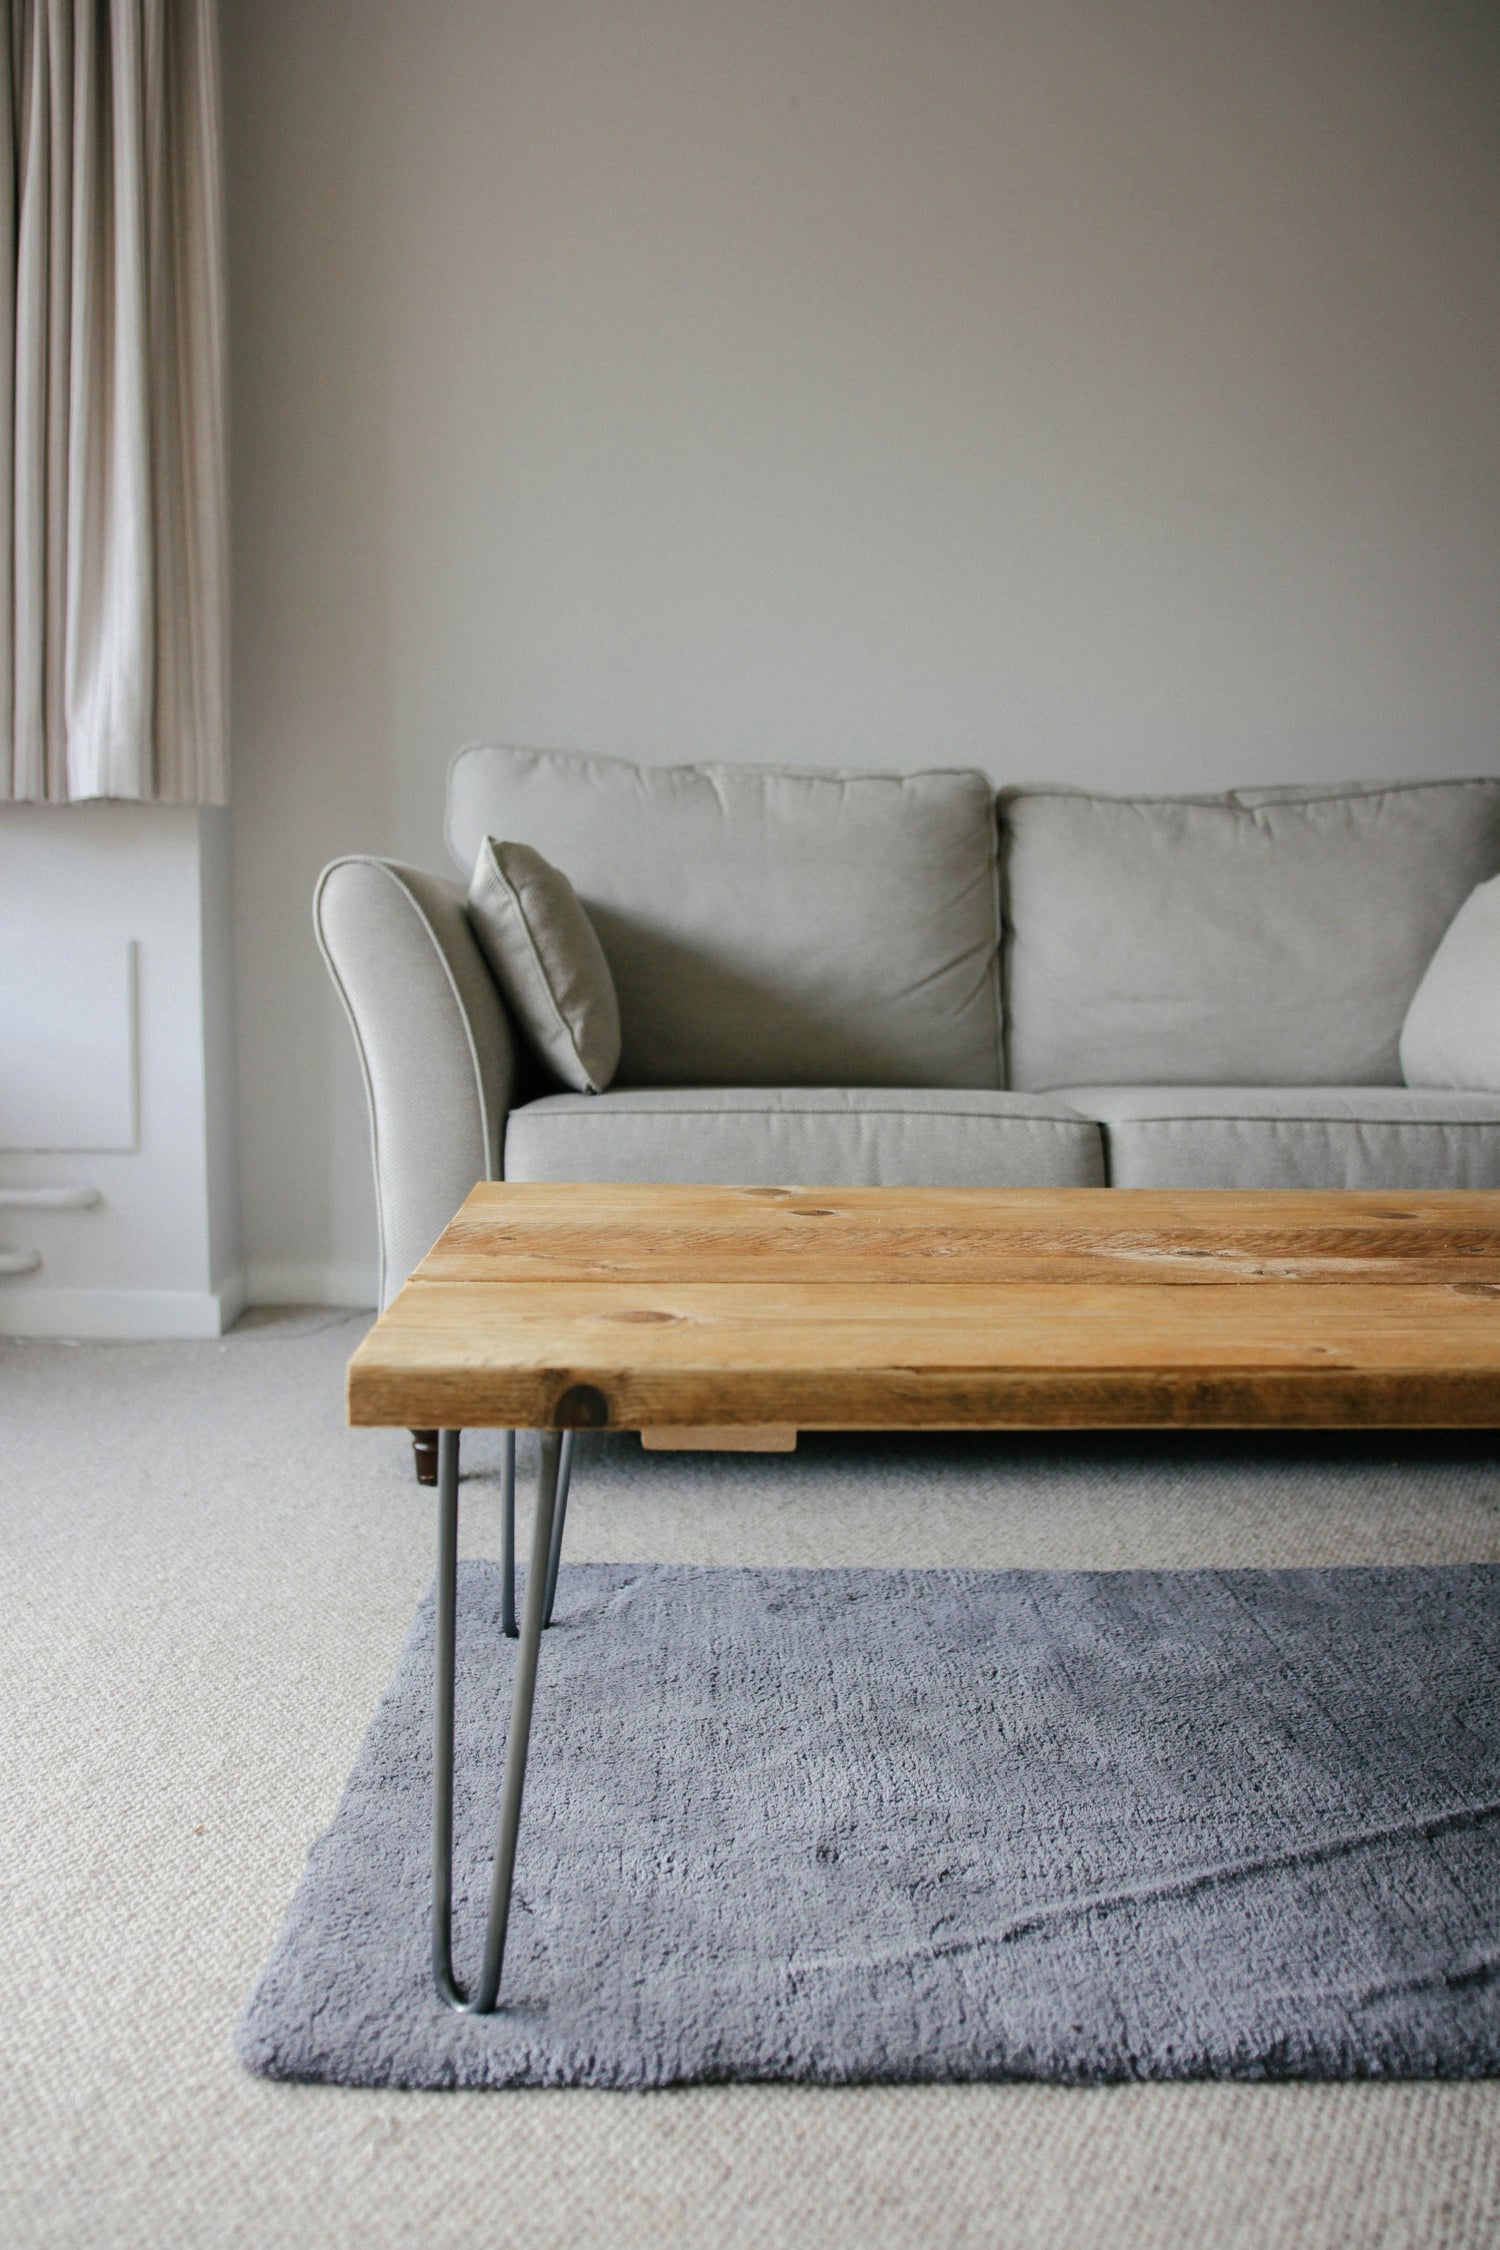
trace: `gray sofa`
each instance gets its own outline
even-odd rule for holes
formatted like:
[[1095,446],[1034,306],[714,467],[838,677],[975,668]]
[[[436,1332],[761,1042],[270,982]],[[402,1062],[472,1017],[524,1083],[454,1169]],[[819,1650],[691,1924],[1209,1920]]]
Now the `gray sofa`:
[[480,1177],[678,1181],[1403,1189],[1500,1186],[1500,1093],[1403,1085],[1398,1045],[1408,1004],[1449,923],[1475,886],[1500,872],[1500,780],[1240,791],[1212,798],[1124,799],[1053,788],[994,789],[981,773],[837,774],[757,767],[640,767],[621,760],[474,745],[450,767],[446,838],[465,881],[485,834],[530,843],[570,877],[599,933],[619,994],[623,1044],[618,1081],[600,1096],[557,1092],[519,1044],[468,922],[463,885],[375,858],[340,859],[321,876],[314,910],[319,939],[353,1027],[369,1094],[385,1302]]

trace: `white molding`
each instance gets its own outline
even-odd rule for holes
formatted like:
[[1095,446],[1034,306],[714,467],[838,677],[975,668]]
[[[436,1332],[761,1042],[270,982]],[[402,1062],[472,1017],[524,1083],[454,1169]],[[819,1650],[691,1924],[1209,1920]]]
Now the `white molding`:
[[238,1316],[245,1302],[242,1278],[236,1275],[218,1291],[99,1289],[0,1284],[0,1336],[135,1341],[219,1337]]
[[0,1209],[33,1211],[78,1210],[97,1208],[102,1199],[100,1191],[94,1186],[39,1185],[26,1187],[0,1187]]
[[225,1333],[239,1318],[246,1308],[248,1299],[245,1273],[237,1269],[220,1284],[215,1294],[219,1309],[219,1334]]
[[374,1309],[379,1301],[377,1269],[319,1263],[252,1262],[246,1271],[245,1302],[253,1306],[311,1305],[353,1309]]

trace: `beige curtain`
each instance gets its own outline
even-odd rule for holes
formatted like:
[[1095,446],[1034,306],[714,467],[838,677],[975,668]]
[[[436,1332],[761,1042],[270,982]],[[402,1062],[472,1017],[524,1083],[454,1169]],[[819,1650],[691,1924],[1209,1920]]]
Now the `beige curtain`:
[[227,791],[226,722],[227,602],[221,165],[215,0],[0,0],[7,46],[0,54],[0,121],[9,157],[0,167],[0,799],[54,801],[94,797],[222,803]]

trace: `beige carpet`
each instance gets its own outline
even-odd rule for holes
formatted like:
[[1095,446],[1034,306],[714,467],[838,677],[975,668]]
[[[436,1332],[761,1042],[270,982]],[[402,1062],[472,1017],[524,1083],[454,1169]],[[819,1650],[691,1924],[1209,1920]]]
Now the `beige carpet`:
[[[244,2077],[228,2051],[229,2024],[275,1930],[307,1845],[324,1824],[430,1567],[431,1500],[412,1485],[400,1440],[342,1430],[339,1373],[363,1322],[324,1316],[251,1321],[223,1344],[0,1347],[0,1699],[4,1944],[0,1948],[0,2240],[9,2245],[631,2244],[1140,2246],[1491,2245],[1500,2237],[1500,2087],[717,2089],[658,2095],[384,2095],[264,2084]],[[1500,1559],[1500,1467],[1369,1454],[1310,1502],[1289,1456],[1206,1495],[1170,1447],[1153,1476],[1063,1475],[1054,1450],[934,1445],[926,1470],[872,1447],[832,1475],[830,1447],[756,1466],[641,1457],[619,1442],[576,1486],[568,1550],[575,1558],[1079,1566]],[[467,1545],[493,1546],[492,1488],[478,1475],[467,1488]]]

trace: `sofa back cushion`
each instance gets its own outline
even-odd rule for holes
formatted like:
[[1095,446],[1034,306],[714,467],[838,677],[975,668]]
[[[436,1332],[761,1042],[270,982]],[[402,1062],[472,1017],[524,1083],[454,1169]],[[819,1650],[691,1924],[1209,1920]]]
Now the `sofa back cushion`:
[[1031,1090],[1075,1084],[1281,1085],[1400,1084],[1399,1040],[1407,1007],[1446,928],[1472,887],[1500,870],[1500,780],[1240,791],[1216,798],[1131,799],[1031,788],[1002,793],[1007,931],[1007,1026],[1010,1084]]
[[832,773],[749,766],[642,766],[612,758],[477,745],[460,752],[449,771],[448,846],[467,875],[486,835],[528,843],[569,877],[598,933],[616,985],[622,1024],[622,1085],[858,1085],[992,1088],[1001,1084],[995,812],[991,784],[978,772]]

